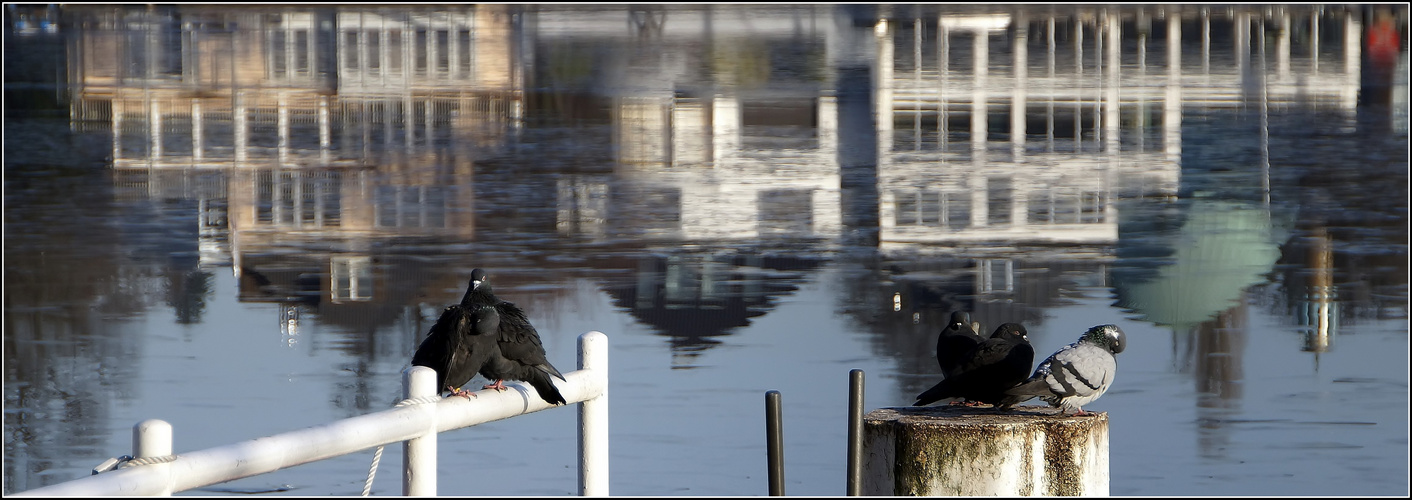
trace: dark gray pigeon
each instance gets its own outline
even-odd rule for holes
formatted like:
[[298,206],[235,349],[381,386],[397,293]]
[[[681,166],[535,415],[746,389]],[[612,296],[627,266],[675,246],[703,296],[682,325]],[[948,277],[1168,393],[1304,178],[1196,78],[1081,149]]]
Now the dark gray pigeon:
[[1024,381],[1029,373],[1035,352],[1029,342],[1025,328],[1018,323],[1004,323],[989,338],[972,349],[954,372],[939,383],[918,396],[914,406],[923,406],[943,399],[959,397],[989,404],[996,405],[1007,398],[1005,391]]
[[468,290],[461,302],[462,307],[491,307],[496,310],[500,318],[498,341],[498,349],[479,370],[480,375],[497,382],[484,387],[504,391],[503,380],[518,380],[528,382],[543,400],[551,404],[565,404],[566,400],[552,382],[553,376],[565,381],[563,376],[548,360],[539,335],[529,322],[524,311],[514,304],[497,298],[493,293],[487,273],[480,269],[473,269]]
[[1062,348],[1040,363],[1031,377],[1017,386],[1004,392],[1009,396],[1001,404],[1009,406],[1037,397],[1060,409],[1059,414],[1073,413],[1077,415],[1086,415],[1081,406],[1097,399],[1111,386],[1116,370],[1116,360],[1114,355],[1123,351],[1126,344],[1125,335],[1117,325],[1106,324],[1092,327],[1077,341]]
[[449,391],[455,396],[473,397],[471,393],[460,388],[469,382],[488,360],[498,356],[499,317],[494,307],[467,308],[458,304],[447,307],[414,354],[411,364],[431,368],[436,371],[438,392]]
[[947,325],[939,333],[936,346],[936,356],[943,375],[947,378],[952,378],[957,370],[968,358],[974,349],[987,339],[977,334],[973,329],[968,313],[961,311],[954,311]]

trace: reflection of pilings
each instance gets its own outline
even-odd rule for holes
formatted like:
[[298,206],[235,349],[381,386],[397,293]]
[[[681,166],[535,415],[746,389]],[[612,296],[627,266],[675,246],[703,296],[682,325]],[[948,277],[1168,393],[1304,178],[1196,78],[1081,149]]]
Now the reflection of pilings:
[[1243,393],[1243,353],[1246,340],[1245,330],[1247,310],[1242,296],[1242,304],[1220,313],[1215,319],[1202,322],[1195,328],[1197,357],[1196,363],[1197,391],[1200,395],[1197,406],[1204,408],[1236,408]]
[[232,112],[234,125],[234,151],[236,166],[242,166],[247,161],[248,137],[249,135],[247,110],[245,101],[244,92],[237,90],[233,98],[234,103]]
[[1055,139],[1054,132],[1055,128],[1054,115],[1056,96],[1055,90],[1056,86],[1055,78],[1056,66],[1056,40],[1055,35],[1056,21],[1054,17],[1048,18],[1047,35],[1048,56],[1047,65],[1047,76],[1049,84],[1049,96],[1046,113],[1046,152],[1053,153],[1055,148]]
[[[921,59],[922,55],[924,27],[922,20],[919,16],[913,23],[913,56],[912,60],[913,70],[913,89],[921,90],[922,86],[923,63]],[[913,127],[914,135],[913,140],[914,150],[920,150],[922,142],[922,105],[923,99],[916,98],[913,105]]]
[[876,59],[877,69],[876,80],[872,82],[876,94],[875,108],[877,113],[874,121],[877,128],[876,137],[878,153],[890,152],[893,144],[894,92],[893,86],[894,68],[894,42],[890,23],[886,20],[880,20],[876,26],[875,33],[878,54]]
[[1255,71],[1250,67],[1250,11],[1244,10],[1235,14],[1235,19],[1231,28],[1231,37],[1235,37],[1235,74],[1240,75],[1241,91],[1241,100],[1249,103],[1251,90],[1254,86]]
[[1276,50],[1277,58],[1276,70],[1280,81],[1284,81],[1289,77],[1290,69],[1290,49],[1291,35],[1290,31],[1291,25],[1290,15],[1287,10],[1281,8],[1277,19],[1278,25]]
[[203,108],[200,99],[192,99],[191,105],[192,141],[192,156],[194,161],[201,162],[204,158],[204,150],[205,146],[204,137],[204,127]]
[[1310,51],[1311,67],[1310,72],[1311,76],[1317,75],[1319,70],[1319,45],[1320,41],[1319,30],[1319,26],[1320,14],[1316,12],[1311,16],[1310,25]]
[[[1103,119],[1104,127],[1104,150],[1109,153],[1111,159],[1116,160],[1120,145],[1120,117],[1121,103],[1119,99],[1121,64],[1120,54],[1121,50],[1121,18],[1115,14],[1108,14],[1105,20],[1107,63],[1106,61],[1107,80],[1105,84],[1106,97],[1105,114]],[[1110,166],[1116,168],[1116,164]]]
[[1180,162],[1181,150],[1181,135],[1182,89],[1180,83],[1182,78],[1181,59],[1181,18],[1173,13],[1168,15],[1167,41],[1168,47],[1168,84],[1166,90],[1163,115],[1164,151],[1167,160],[1173,162]]
[[938,144],[941,151],[947,151],[949,142],[949,110],[946,96],[946,92],[949,86],[949,59],[950,55],[949,30],[939,17],[937,34],[938,42],[938,62],[939,76],[937,92],[938,98]]
[[1012,44],[1014,55],[1012,66],[1012,71],[1015,81],[1010,115],[1011,127],[1010,135],[1012,144],[1012,154],[1015,162],[1023,162],[1026,134],[1027,88],[1028,44],[1027,21],[1023,13],[1018,13],[1013,24],[1016,26],[1015,39]]
[[111,113],[112,129],[112,150],[111,154],[112,160],[115,164],[122,158],[122,143],[121,139],[123,126],[123,113],[120,107],[114,102]]
[[1307,264],[1310,275],[1306,289],[1300,302],[1298,320],[1305,333],[1303,351],[1315,353],[1315,371],[1318,369],[1319,354],[1328,351],[1337,332],[1337,303],[1334,299],[1337,293],[1333,283],[1333,254],[1331,238],[1323,227],[1319,227],[1305,240],[1309,243]]
[[974,41],[973,48],[973,76],[974,80],[971,115],[971,140],[973,150],[980,150],[986,147],[988,127],[987,121],[988,107],[987,83],[988,73],[988,55],[989,51],[988,42],[989,36],[986,30],[977,30],[973,36]]
[[[1074,20],[1074,49],[1075,55],[1074,88],[1082,89],[1086,87],[1082,79],[1083,69],[1083,25],[1082,21]],[[1082,152],[1082,98],[1081,95],[1075,97],[1074,110],[1074,152]]]
[[1095,65],[1096,69],[1095,82],[1095,95],[1093,101],[1093,126],[1092,135],[1095,141],[1095,151],[1101,151],[1102,145],[1104,115],[1103,103],[1105,95],[1104,90],[1107,83],[1103,78],[1104,74],[1105,57],[1104,46],[1107,23],[1107,14],[1105,10],[1099,17],[1095,25],[1096,32],[1094,37],[1095,51]]
[[279,164],[283,165],[288,163],[290,142],[289,127],[289,109],[287,95],[281,91],[277,97],[276,101],[277,105],[277,143],[276,148]]
[[320,96],[319,100],[318,119],[318,126],[320,134],[320,159],[324,162],[328,162],[330,156],[331,140],[329,100],[327,96]]
[[837,90],[838,130],[839,137],[838,156],[840,172],[840,193],[846,242],[859,245],[876,246],[878,239],[879,214],[878,179],[878,141],[879,127],[874,125],[875,115],[873,111],[871,71],[868,67],[851,66],[838,68]]
[[163,134],[161,101],[152,99],[150,93],[146,101],[149,111],[148,125],[150,145],[149,160],[156,160],[162,156],[163,150],[163,145],[162,136]]
[[717,95],[711,102],[712,108],[711,117],[713,145],[712,157],[719,163],[730,157],[740,149],[740,114],[739,103],[736,99],[721,95]]
[[[1202,26],[1201,48],[1202,66],[1202,73],[1209,76],[1210,72],[1210,45],[1211,41],[1210,32],[1210,15],[1209,8],[1203,7],[1200,15]],[[1315,36],[1316,41],[1318,36]]]
[[[1362,31],[1360,23],[1356,15],[1350,12],[1345,18],[1345,33],[1344,46],[1345,64],[1344,77],[1351,88],[1359,88],[1361,78],[1361,53]],[[1344,92],[1344,109],[1351,110],[1356,109],[1358,92]]]
[[1265,34],[1265,22],[1263,18],[1259,23],[1258,40],[1259,72],[1260,124],[1261,176],[1261,183],[1263,203],[1268,207],[1270,200],[1270,180],[1269,176],[1270,166],[1269,141],[1269,106],[1267,60]]

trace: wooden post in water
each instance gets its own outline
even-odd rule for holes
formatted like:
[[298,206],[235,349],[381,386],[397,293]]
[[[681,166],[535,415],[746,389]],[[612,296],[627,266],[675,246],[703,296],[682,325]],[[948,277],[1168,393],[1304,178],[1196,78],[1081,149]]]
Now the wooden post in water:
[[936,496],[1109,496],[1109,459],[1108,418],[1106,413],[1084,416],[1057,416],[1053,407],[1020,406],[1011,411],[999,411],[987,407],[938,406],[885,408],[874,410],[865,417],[864,438],[863,495]]

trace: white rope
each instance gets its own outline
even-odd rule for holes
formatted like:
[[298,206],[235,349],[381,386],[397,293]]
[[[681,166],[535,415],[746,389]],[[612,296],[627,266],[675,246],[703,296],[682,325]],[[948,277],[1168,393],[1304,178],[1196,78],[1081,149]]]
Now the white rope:
[[98,466],[92,469],[92,475],[95,475],[117,469],[137,466],[172,462],[178,458],[176,455],[167,455],[155,457],[142,457],[136,458],[129,455],[124,455],[119,457],[114,457],[106,460]]
[[[384,446],[378,446],[376,450],[373,458],[365,485],[362,492],[362,496],[370,496],[372,486],[379,463],[383,452]],[[443,398],[438,393],[437,395],[425,396],[403,400],[395,404],[394,407],[400,407],[428,403],[434,403],[439,401]]]

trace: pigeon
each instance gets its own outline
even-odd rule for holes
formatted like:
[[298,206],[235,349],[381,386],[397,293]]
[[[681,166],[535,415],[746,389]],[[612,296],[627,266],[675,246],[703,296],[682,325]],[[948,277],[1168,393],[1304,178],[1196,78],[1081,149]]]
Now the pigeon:
[[954,311],[946,327],[942,329],[938,337],[936,346],[937,350],[936,356],[943,375],[947,378],[951,378],[957,370],[965,361],[972,350],[986,340],[974,331],[968,314],[961,311]]
[[450,391],[452,396],[474,397],[473,393],[461,389],[483,366],[490,358],[498,356],[498,334],[500,319],[494,307],[470,308],[457,304],[446,308],[413,355],[412,364],[431,368],[436,371],[438,394],[443,390]]
[[481,269],[474,269],[471,275],[470,286],[461,302],[462,307],[492,307],[499,315],[498,349],[479,369],[480,375],[497,382],[483,387],[502,391],[506,389],[503,384],[503,380],[518,380],[528,382],[543,400],[551,404],[566,404],[567,402],[552,382],[552,377],[567,380],[548,360],[539,335],[522,309],[512,303],[498,299],[493,293],[487,274]]
[[1037,396],[1052,406],[1060,408],[1058,415],[1072,412],[1076,415],[1088,415],[1080,407],[1097,399],[1111,386],[1116,369],[1115,355],[1125,349],[1126,342],[1125,335],[1118,326],[1109,324],[1092,327],[1077,341],[1062,348],[1040,363],[1030,378],[1005,392],[1009,397],[1002,401],[1002,405],[1014,405]]
[[966,354],[963,361],[951,375],[947,375],[942,381],[918,396],[914,406],[923,406],[942,399],[959,397],[998,406],[1006,397],[1005,391],[1026,380],[1035,353],[1029,342],[1025,328],[1017,323],[1004,323],[990,337]]

